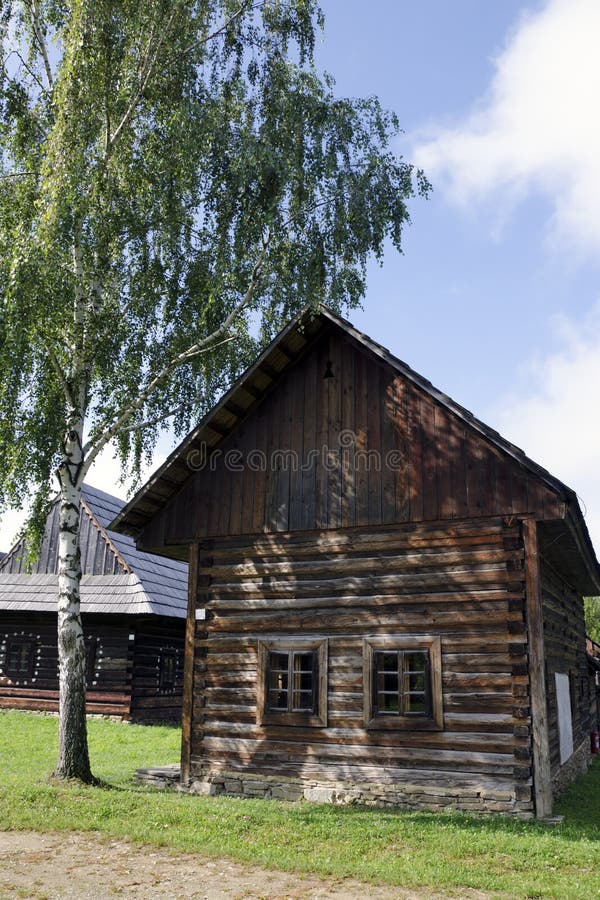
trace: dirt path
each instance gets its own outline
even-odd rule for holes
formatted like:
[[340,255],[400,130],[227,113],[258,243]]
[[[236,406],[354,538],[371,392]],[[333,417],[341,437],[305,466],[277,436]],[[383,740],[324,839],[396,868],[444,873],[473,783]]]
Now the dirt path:
[[456,894],[423,893],[363,884],[349,880],[323,880],[309,876],[300,876],[233,863],[225,860],[210,860],[191,854],[178,853],[150,847],[138,848],[121,841],[112,841],[93,834],[41,834],[30,832],[0,832],[0,900],[55,900],[65,898],[104,900],[117,897],[153,899],[218,900],[238,898],[261,898],[271,900],[306,900],[310,898],[327,898],[331,900],[383,900],[391,897],[400,900],[430,900],[453,897],[485,900],[486,895],[472,891]]

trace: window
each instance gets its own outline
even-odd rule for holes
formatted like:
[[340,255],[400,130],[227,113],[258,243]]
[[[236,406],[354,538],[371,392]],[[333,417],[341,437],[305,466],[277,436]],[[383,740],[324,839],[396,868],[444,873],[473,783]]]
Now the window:
[[281,640],[258,642],[258,660],[259,666],[258,681],[257,716],[259,724],[293,724],[309,726],[326,726],[327,719],[327,642],[323,640],[315,642],[300,640]]
[[423,636],[397,636],[392,637],[364,639],[364,683],[365,687],[364,708],[365,727],[375,729],[441,730],[443,726],[441,675],[441,642],[439,637]]
[[99,638],[88,636],[85,641],[86,671],[86,686],[89,687],[96,685],[100,673],[101,661],[101,650],[99,653],[100,642]]
[[8,677],[16,679],[24,679],[28,678],[34,674],[36,658],[36,641],[28,638],[12,637],[8,642],[6,652],[5,672]]
[[159,683],[159,691],[165,693],[171,693],[175,691],[177,676],[177,653],[175,649],[168,649],[162,651],[160,658]]
[[418,650],[382,650],[373,652],[373,715],[424,716],[431,717],[431,706],[429,660],[429,652]]

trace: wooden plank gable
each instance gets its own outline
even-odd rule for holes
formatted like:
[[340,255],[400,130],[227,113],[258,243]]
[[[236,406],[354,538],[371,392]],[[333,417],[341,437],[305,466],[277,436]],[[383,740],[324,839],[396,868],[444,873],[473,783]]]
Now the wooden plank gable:
[[153,519],[141,534],[139,547],[153,549],[219,536],[372,526],[493,516],[532,515],[537,519],[555,519],[564,516],[562,497],[549,485],[427,391],[339,329],[334,328],[317,338],[297,363],[285,370],[258,405],[216,446],[189,459],[191,476],[176,496]]
[[[86,503],[82,502],[80,521],[81,560],[82,573],[92,575],[105,575],[118,574],[131,571],[121,558],[102,526],[98,522]],[[30,571],[27,565],[27,554],[24,540],[19,541],[9,552],[0,563],[0,572],[4,574],[19,574],[31,571],[31,574],[58,574],[59,503],[54,503],[48,515],[39,554]]]

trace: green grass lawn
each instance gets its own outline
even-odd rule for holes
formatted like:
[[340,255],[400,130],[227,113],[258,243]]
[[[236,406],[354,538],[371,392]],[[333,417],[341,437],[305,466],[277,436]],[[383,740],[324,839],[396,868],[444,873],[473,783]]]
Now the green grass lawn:
[[0,713],[0,828],[46,831],[96,831],[111,836],[277,868],[337,877],[350,876],[358,879],[414,888],[456,891],[468,887],[517,898],[600,898],[600,761],[574,785],[556,810],[566,816],[560,827],[550,827],[494,817],[482,819],[461,815],[422,814],[343,807],[192,796],[154,791],[132,784],[131,776],[136,768],[179,761],[180,730],[174,728],[133,726],[93,719],[88,722],[93,773],[105,783],[101,788],[54,782],[48,778],[56,759],[57,719],[10,711]]

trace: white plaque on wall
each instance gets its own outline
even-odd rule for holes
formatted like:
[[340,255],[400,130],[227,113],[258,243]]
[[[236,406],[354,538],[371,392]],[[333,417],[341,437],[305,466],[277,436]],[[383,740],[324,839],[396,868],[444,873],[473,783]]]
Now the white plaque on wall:
[[560,754],[560,761],[561,765],[569,759],[573,752],[573,740],[572,717],[569,676],[565,674],[555,673],[559,738]]

